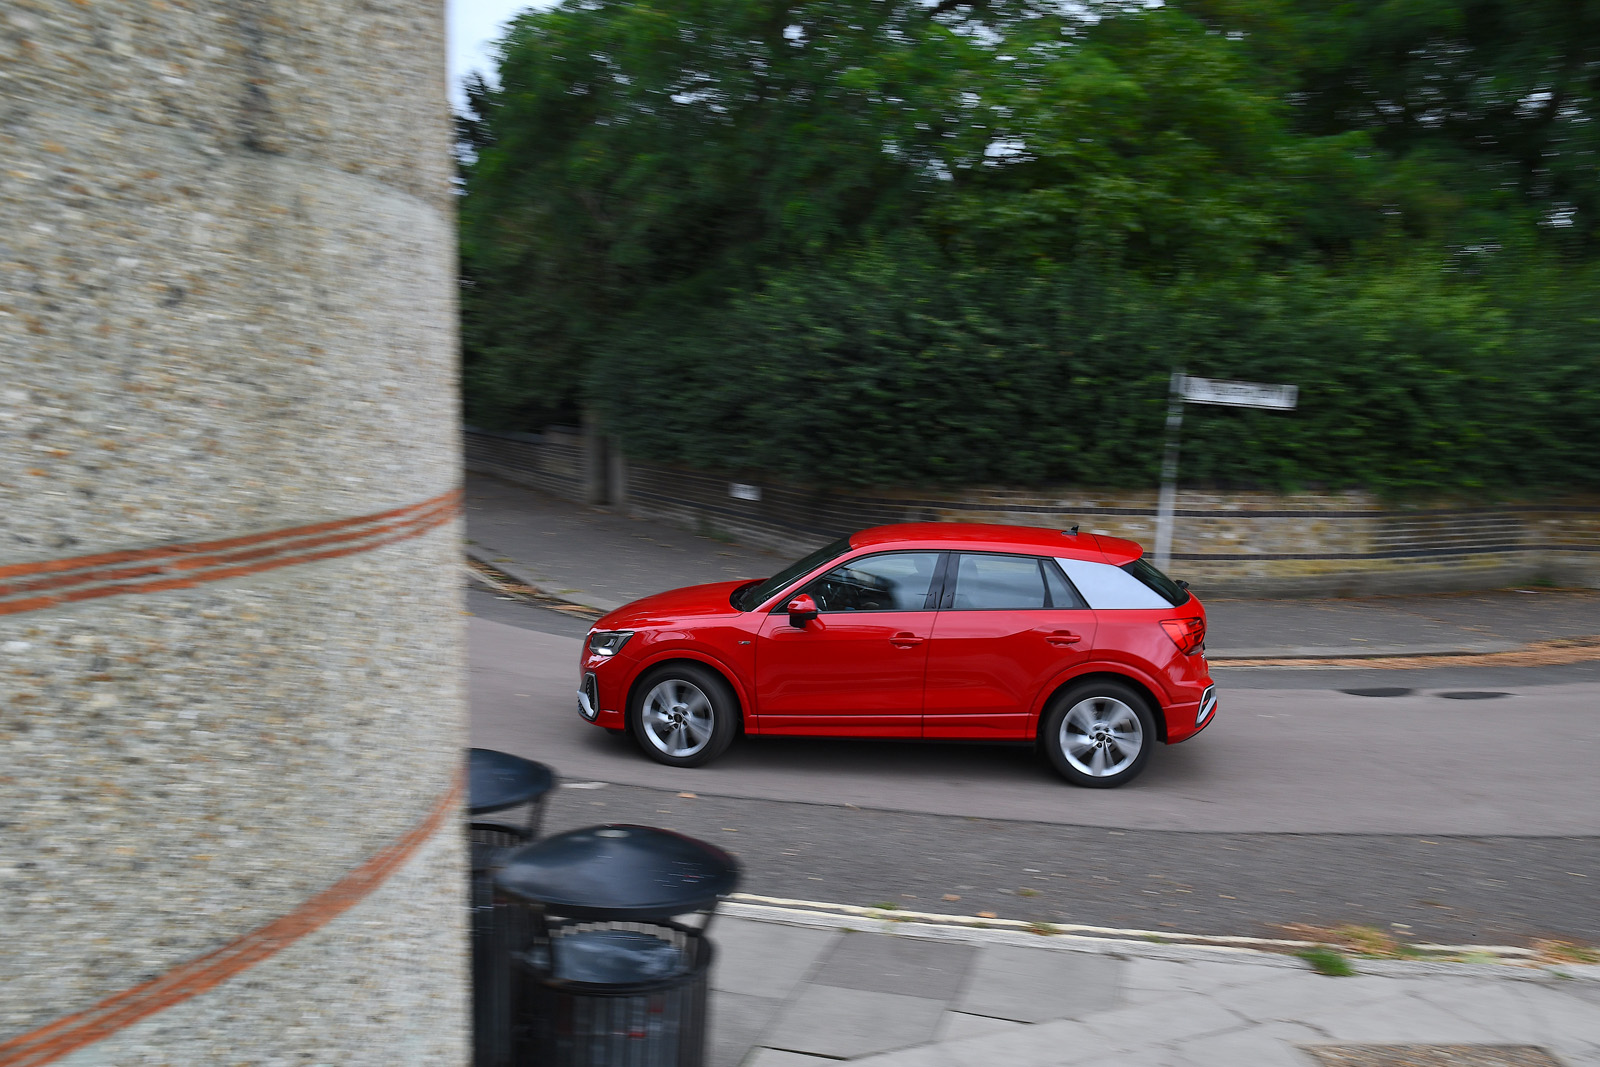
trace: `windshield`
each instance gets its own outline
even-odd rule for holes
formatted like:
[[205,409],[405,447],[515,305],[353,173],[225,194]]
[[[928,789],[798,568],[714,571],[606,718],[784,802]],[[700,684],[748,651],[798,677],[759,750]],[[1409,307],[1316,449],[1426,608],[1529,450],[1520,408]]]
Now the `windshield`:
[[763,582],[737,590],[732,597],[732,606],[741,611],[751,610],[795,579],[849,551],[850,547],[849,537],[845,537],[823,547],[796,561]]

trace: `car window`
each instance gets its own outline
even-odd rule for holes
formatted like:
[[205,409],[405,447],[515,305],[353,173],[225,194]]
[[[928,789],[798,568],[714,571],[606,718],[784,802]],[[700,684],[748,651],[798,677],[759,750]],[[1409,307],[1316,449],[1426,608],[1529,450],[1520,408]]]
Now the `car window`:
[[812,583],[804,590],[816,600],[819,611],[826,613],[861,611],[920,611],[930,608],[928,596],[942,554],[936,552],[898,552],[861,557],[835,568]]
[[1111,564],[1063,557],[1056,560],[1093,610],[1106,610],[1168,608],[1172,606],[1169,600],[1127,571]]
[[1122,566],[1122,570],[1132,575],[1174,606],[1182,605],[1190,599],[1189,592],[1142,557]]
[[1051,596],[1051,607],[1084,609],[1088,607],[1087,603],[1075,588],[1070,583],[1054,560],[1040,560],[1041,566],[1045,573],[1047,586]]
[[846,537],[827,545],[796,561],[766,580],[739,590],[734,596],[733,605],[737,610],[746,611],[757,607],[762,601],[776,593],[785,585],[826,562],[850,550],[850,539]]
[[1052,561],[1026,556],[970,553],[958,556],[955,574],[954,596],[948,599],[946,606],[953,610],[1006,610],[1083,607],[1083,603]]

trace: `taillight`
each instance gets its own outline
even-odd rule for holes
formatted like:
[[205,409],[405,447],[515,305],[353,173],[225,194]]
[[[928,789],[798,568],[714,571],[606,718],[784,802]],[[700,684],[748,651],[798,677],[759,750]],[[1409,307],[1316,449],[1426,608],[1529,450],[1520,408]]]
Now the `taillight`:
[[1161,625],[1183,654],[1187,655],[1195,653],[1203,647],[1206,628],[1205,620],[1199,616],[1190,618],[1161,620]]

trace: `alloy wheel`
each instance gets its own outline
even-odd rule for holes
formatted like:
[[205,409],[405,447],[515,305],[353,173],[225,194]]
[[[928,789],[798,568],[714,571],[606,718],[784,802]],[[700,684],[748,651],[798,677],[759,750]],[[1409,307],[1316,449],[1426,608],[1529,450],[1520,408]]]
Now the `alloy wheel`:
[[1110,696],[1090,696],[1074,704],[1063,718],[1060,729],[1060,750],[1072,767],[1090,777],[1101,778],[1113,776],[1127,769],[1138,757],[1144,745],[1144,731],[1139,717],[1127,703]]
[[697,685],[685,680],[669,678],[656,684],[646,696],[641,709],[640,721],[643,733],[653,747],[665,754],[677,758],[685,758],[699,753],[711,741],[716,714],[709,698]]

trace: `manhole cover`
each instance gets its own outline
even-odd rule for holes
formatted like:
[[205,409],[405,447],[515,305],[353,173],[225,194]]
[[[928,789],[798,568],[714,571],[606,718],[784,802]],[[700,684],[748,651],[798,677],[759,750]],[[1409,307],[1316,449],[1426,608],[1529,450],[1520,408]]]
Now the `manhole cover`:
[[1460,700],[1476,700],[1491,699],[1508,696],[1507,692],[1493,691],[1449,691],[1436,694],[1442,698]]
[[1411,1045],[1348,1045],[1344,1046],[1310,1046],[1303,1049],[1325,1067],[1561,1067],[1560,1062],[1542,1049],[1534,1046],[1485,1046],[1463,1045],[1439,1046]]
[[1341,690],[1343,694],[1365,697],[1398,697],[1412,694],[1415,690],[1404,687],[1375,687],[1373,688],[1358,688]]

